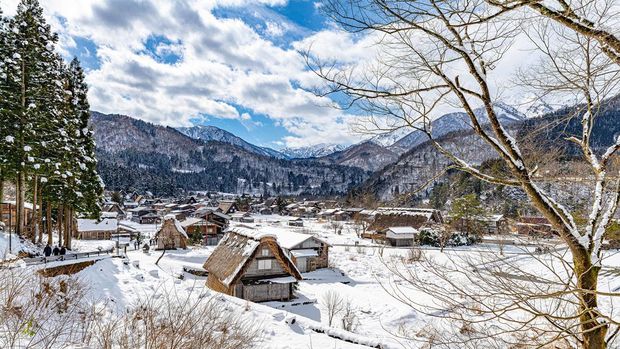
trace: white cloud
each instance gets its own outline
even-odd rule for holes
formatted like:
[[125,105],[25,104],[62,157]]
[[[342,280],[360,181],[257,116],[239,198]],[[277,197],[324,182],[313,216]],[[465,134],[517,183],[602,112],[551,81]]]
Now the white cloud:
[[[294,47],[280,48],[240,19],[215,17],[212,11],[218,6],[273,5],[286,5],[284,0],[215,0],[209,1],[189,0],[173,2],[161,0],[109,0],[105,1],[87,0],[69,4],[64,0],[48,0],[43,5],[52,25],[60,34],[60,50],[66,55],[76,44],[72,37],[83,37],[95,42],[101,66],[88,72],[87,78],[90,88],[90,101],[93,109],[111,113],[121,113],[153,122],[173,126],[190,125],[190,119],[204,115],[220,118],[237,119],[256,128],[261,124],[253,122],[249,114],[238,112],[234,105],[239,105],[252,111],[265,115],[284,127],[293,135],[285,140],[288,145],[334,142],[355,142],[357,138],[342,121],[351,118],[343,113],[327,107],[332,102],[296,87],[292,81],[302,82],[309,79],[303,60]],[[175,64],[160,63],[153,55],[145,53],[145,41],[154,35],[165,36],[172,44],[161,44],[155,48],[158,54],[173,53],[183,58]],[[265,35],[275,37],[283,36],[288,28],[285,24],[265,20]]]

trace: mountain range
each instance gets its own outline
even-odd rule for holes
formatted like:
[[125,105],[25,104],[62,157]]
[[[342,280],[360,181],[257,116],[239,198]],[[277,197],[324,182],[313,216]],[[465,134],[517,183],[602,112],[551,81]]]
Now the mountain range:
[[237,145],[220,141],[225,139],[239,142],[238,138],[224,138],[206,141],[192,138],[173,128],[156,125],[126,116],[92,112],[90,125],[94,131],[99,172],[108,189],[150,191],[157,195],[174,195],[184,191],[197,190],[274,195],[300,195],[319,196],[342,195],[368,178],[369,173],[363,170],[334,164],[326,164],[307,159],[284,159],[264,154],[257,154],[255,148],[247,149],[247,143]]
[[[252,144],[224,130],[211,126],[196,126],[177,129],[155,125],[126,116],[101,114],[93,111],[91,124],[95,132],[100,171],[107,187],[117,189],[145,189],[164,195],[171,195],[181,190],[211,190],[272,195],[341,195],[356,187],[372,192],[381,200],[390,200],[427,182],[450,163],[429,144],[425,132],[417,130],[409,133],[403,128],[388,134],[379,135],[350,146],[324,144],[301,148],[286,148],[277,150]],[[465,113],[456,112],[443,115],[430,123],[433,137],[442,141],[445,147],[478,165],[492,158],[496,155],[472,133],[469,119]],[[502,124],[514,134],[520,137],[543,124],[548,125],[540,141],[553,139],[549,133],[563,138],[567,129],[578,132],[579,123],[574,121],[565,122],[565,117],[571,110],[567,108],[535,118],[530,118],[509,105],[497,103],[494,108]],[[615,99],[607,108],[599,125],[604,125],[602,144],[610,143],[620,132],[618,113],[620,103]],[[486,112],[480,109],[475,111],[483,122]],[[554,147],[559,143],[555,141],[547,147]],[[429,195],[427,190],[420,195]]]

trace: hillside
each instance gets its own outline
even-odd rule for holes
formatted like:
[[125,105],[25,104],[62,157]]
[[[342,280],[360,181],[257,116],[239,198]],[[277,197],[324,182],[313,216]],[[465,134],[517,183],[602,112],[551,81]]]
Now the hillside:
[[[420,143],[401,155],[394,163],[377,172],[357,189],[374,194],[379,200],[391,200],[398,197],[403,193],[416,192],[410,196],[419,199],[428,198],[434,184],[443,181],[443,177],[438,177],[451,162],[426,141]],[[524,151],[537,153],[531,156],[543,157],[547,154],[554,154],[555,158],[560,158],[560,162],[541,162],[548,174],[560,169],[565,172],[579,172],[579,168],[569,165],[579,154],[577,148],[565,139],[572,135],[579,135],[581,131],[580,119],[574,116],[578,106],[547,114],[540,118],[528,119],[521,122],[509,123],[508,129],[518,140]],[[479,165],[488,160],[496,159],[497,155],[490,147],[471,131],[462,130],[450,132],[437,138],[444,147],[475,165]],[[595,123],[592,142],[597,152],[613,143],[620,135],[620,96],[605,102]],[[537,144],[534,150],[530,144]]]
[[121,115],[106,115],[94,112],[91,121],[97,143],[98,169],[108,189],[125,189],[148,190],[158,195],[172,195],[184,190],[212,190],[239,193],[298,195],[332,195],[344,193],[367,178],[369,174],[359,169],[336,165],[320,163],[313,160],[287,160],[256,154],[234,145],[215,141],[205,142],[191,138],[170,127],[159,126]]
[[398,159],[398,154],[385,147],[370,141],[366,141],[349,147],[344,150],[336,152],[320,158],[321,163],[335,164],[360,168],[365,170],[374,172],[381,169],[387,165],[392,163]]

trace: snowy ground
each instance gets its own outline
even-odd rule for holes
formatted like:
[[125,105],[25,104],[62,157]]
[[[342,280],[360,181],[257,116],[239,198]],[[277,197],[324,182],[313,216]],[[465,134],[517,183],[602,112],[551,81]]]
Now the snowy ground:
[[[130,244],[126,259],[110,258],[98,262],[77,275],[90,289],[89,300],[113,305],[120,312],[142,299],[158,294],[163,289],[172,289],[180,294],[192,292],[205,293],[222,299],[262,328],[262,335],[256,347],[265,348],[364,348],[368,347],[337,339],[322,332],[326,332],[328,322],[323,296],[329,291],[334,291],[344,300],[350,303],[356,318],[352,333],[342,331],[341,316],[336,316],[331,331],[340,338],[353,338],[360,342],[375,345],[380,344],[385,348],[420,347],[422,343],[399,339],[398,334],[405,328],[410,334],[421,330],[432,320],[397,300],[384,288],[393,278],[385,264],[407,256],[408,248],[385,248],[370,241],[358,238],[352,228],[345,224],[340,234],[329,223],[306,219],[304,227],[288,227],[288,217],[258,215],[254,223],[242,225],[258,226],[318,235],[332,245],[330,252],[330,268],[304,274],[304,280],[299,282],[297,293],[298,298],[291,302],[271,302],[256,304],[213,292],[205,286],[206,278],[182,272],[184,267],[200,268],[215,248],[193,246],[186,250],[166,251],[159,264],[154,264],[161,255],[161,251],[146,253]],[[424,248],[424,256],[440,263],[451,258],[490,259],[508,259],[526,269],[534,265],[531,253],[535,246],[503,246],[504,256],[500,256],[500,247],[495,244],[481,244],[472,247],[448,248],[442,252],[435,248]],[[601,275],[603,288],[617,292],[620,288],[620,252],[606,252]],[[75,240],[76,251],[89,251],[113,245],[116,241],[83,241]],[[156,230],[156,226],[129,223],[149,238]],[[418,302],[431,304],[434,299],[426,294],[411,292]],[[298,320],[294,325],[284,321],[294,315]],[[5,247],[7,239],[0,239],[0,250]],[[561,252],[562,246],[555,246]]]

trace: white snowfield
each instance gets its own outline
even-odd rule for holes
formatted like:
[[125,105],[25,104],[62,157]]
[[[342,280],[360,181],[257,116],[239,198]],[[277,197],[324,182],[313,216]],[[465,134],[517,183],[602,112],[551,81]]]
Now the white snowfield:
[[[399,261],[409,253],[407,248],[381,248],[370,241],[358,239],[351,224],[344,223],[341,235],[328,223],[310,219],[304,221],[304,227],[288,227],[289,217],[255,215],[255,223],[233,223],[233,230],[259,238],[263,236],[275,236],[282,245],[293,245],[310,236],[316,236],[331,245],[329,252],[330,268],[304,273],[296,291],[297,298],[289,302],[269,302],[257,304],[215,292],[206,287],[206,278],[182,272],[184,268],[200,270],[215,247],[192,247],[186,250],[166,251],[158,266],[154,263],[161,256],[161,251],[144,252],[131,246],[126,256],[131,261],[125,264],[121,258],[110,258],[101,260],[76,275],[90,288],[89,300],[111,305],[120,313],[141,299],[158,295],[164,289],[173,290],[180,295],[189,294],[202,294],[217,298],[244,318],[260,326],[261,334],[255,343],[255,348],[284,349],[317,348],[422,348],[424,343],[415,339],[437,321],[394,298],[389,291],[391,285],[401,285],[407,296],[419,303],[434,304],[434,297],[408,288],[392,274],[386,265],[392,261]],[[434,248],[423,249],[425,256],[438,263],[454,260],[500,258],[498,245],[483,244],[472,247],[447,248],[443,253]],[[324,298],[328,291],[333,291],[350,304],[356,317],[351,332],[343,329],[342,315],[337,315],[329,327]],[[620,253],[607,252],[603,264],[601,285],[606,290],[617,292],[620,288]],[[518,265],[535,270],[537,262],[528,254],[523,253],[523,247],[503,246],[504,256]],[[156,230],[156,226],[122,222],[133,227],[149,238]],[[75,241],[80,250],[110,243],[110,241]],[[407,265],[426,276],[433,277],[427,271],[419,269],[419,264],[412,263]],[[403,333],[410,334],[411,339],[401,339]],[[612,307],[603,300],[601,307]],[[480,268],[488,268],[493,264],[483,264]],[[302,255],[311,251],[299,250]],[[274,278],[273,282],[285,281]]]

